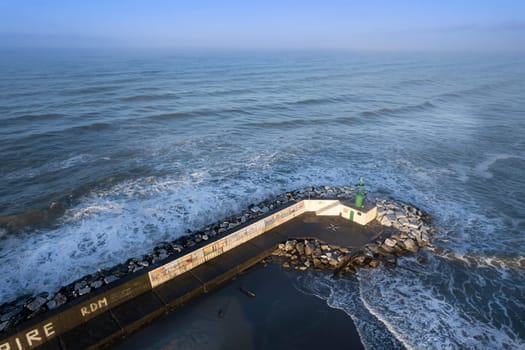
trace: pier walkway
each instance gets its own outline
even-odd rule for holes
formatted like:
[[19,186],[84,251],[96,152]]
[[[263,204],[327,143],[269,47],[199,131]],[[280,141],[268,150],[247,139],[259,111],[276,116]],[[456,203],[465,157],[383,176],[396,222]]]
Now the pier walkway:
[[369,242],[378,234],[377,227],[363,226],[339,217],[323,216],[317,216],[313,213],[305,213],[199,266],[96,317],[92,319],[82,326],[74,329],[60,336],[60,344],[55,340],[53,347],[45,347],[51,349],[71,349],[97,347],[115,341],[129,334],[163,314],[178,308],[193,298],[210,290],[225,282],[244,270],[254,265],[274,251],[277,245],[291,238],[314,238],[332,245],[358,248]]
[[199,243],[192,249],[187,250],[143,270],[125,277],[90,294],[79,298],[62,307],[27,321],[7,334],[8,338],[0,341],[0,350],[23,349],[80,349],[104,347],[122,338],[162,315],[178,308],[195,297],[213,289],[254,265],[273,252],[278,244],[290,239],[316,239],[330,245],[351,248],[360,248],[382,232],[381,226],[373,220],[376,214],[376,206],[366,206],[361,209],[355,209],[347,201],[336,199],[309,199],[300,201],[294,201],[229,230],[223,234]]

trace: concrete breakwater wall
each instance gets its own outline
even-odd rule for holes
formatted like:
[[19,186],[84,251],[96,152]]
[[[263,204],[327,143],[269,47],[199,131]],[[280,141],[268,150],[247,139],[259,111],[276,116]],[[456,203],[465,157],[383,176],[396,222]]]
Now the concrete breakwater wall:
[[351,198],[355,191],[349,187],[329,187],[325,186],[286,193],[272,200],[253,205],[241,214],[170,242],[165,242],[156,247],[152,253],[138,258],[131,259],[110,269],[86,276],[52,294],[44,293],[33,297],[21,299],[0,305],[0,350],[34,348],[55,340],[57,336],[96,317],[104,312],[159,286],[168,281],[258,236],[267,231],[308,211],[313,211],[320,215],[346,215],[361,223],[374,218],[376,214],[376,207],[370,204],[361,209],[352,208],[344,199]]

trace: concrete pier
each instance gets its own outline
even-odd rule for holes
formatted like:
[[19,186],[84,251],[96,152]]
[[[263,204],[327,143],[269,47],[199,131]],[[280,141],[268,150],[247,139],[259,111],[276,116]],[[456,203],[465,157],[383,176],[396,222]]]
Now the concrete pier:
[[349,203],[335,199],[322,198],[290,202],[257,218],[255,222],[248,222],[233,228],[219,236],[196,245],[191,251],[184,251],[142,271],[133,274],[49,312],[23,323],[15,329],[1,335],[0,350],[23,349],[81,349],[102,347],[130,333],[164,313],[176,309],[191,299],[215,288],[261,260],[273,252],[279,244],[290,238],[314,238],[332,245],[358,248],[369,242],[379,233],[381,226],[377,223],[365,226],[361,225],[374,219],[376,215],[375,205],[357,209],[351,207]]

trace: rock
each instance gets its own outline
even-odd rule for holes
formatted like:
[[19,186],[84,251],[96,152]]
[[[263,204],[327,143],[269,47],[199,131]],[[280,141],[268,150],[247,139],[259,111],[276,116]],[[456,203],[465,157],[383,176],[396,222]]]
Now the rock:
[[359,266],[363,264],[366,258],[364,255],[360,255],[352,259],[352,264]]
[[57,293],[52,301],[56,302],[55,303],[55,307],[61,306],[67,302],[67,297],[60,293]]
[[284,262],[282,265],[283,268],[290,268],[290,263],[288,262]]
[[323,243],[320,247],[322,251],[326,251],[330,249],[330,247],[328,245],[324,244]]
[[290,251],[294,250],[297,242],[294,240],[287,240],[285,244],[285,251]]
[[0,332],[3,332],[8,326],[9,322],[5,321],[7,322],[0,322]]
[[419,249],[415,241],[410,238],[408,238],[403,241],[402,241],[404,246],[406,250],[413,253],[417,253]]
[[149,262],[146,260],[142,260],[138,262],[137,265],[144,267],[148,267],[149,266]]
[[370,261],[368,265],[371,268],[377,268],[379,266],[380,262],[378,260],[374,259]]
[[104,278],[104,282],[107,284],[109,284],[119,279],[117,276],[113,275],[109,275]]
[[410,228],[414,229],[418,229],[420,225],[417,222],[413,221],[409,221],[407,225]]
[[334,258],[329,258],[328,260],[328,264],[333,267],[336,267],[338,264],[338,260]]
[[304,255],[305,253],[305,244],[302,242],[298,242],[295,247],[295,248],[299,254],[300,255]]
[[387,216],[383,216],[380,222],[381,225],[388,227],[392,226],[392,222]]
[[52,301],[49,301],[46,305],[49,310],[51,310],[57,307],[57,304],[55,300],[50,300]]
[[315,268],[317,268],[321,266],[322,264],[321,260],[317,258],[313,258],[313,264]]
[[85,286],[84,288],[78,290],[78,295],[81,296],[87,294],[91,291],[91,288],[89,286]]
[[207,241],[209,238],[210,237],[206,234],[203,234],[201,238],[205,241]]
[[298,269],[302,271],[308,270],[307,269],[307,267],[305,266],[300,266]]
[[[395,251],[394,248],[391,247],[385,244],[382,244],[380,247],[384,252],[389,253],[393,253]],[[385,255],[384,253],[383,255]]]
[[144,269],[144,267],[142,266],[135,266],[132,271],[133,273]]
[[281,243],[278,245],[278,249],[284,251],[285,251],[285,244],[283,243]]
[[315,247],[315,249],[313,251],[312,255],[314,256],[318,256],[322,255],[322,249],[321,251],[320,247]]
[[261,210],[258,206],[254,206],[249,209],[254,213],[257,213],[261,211]]
[[74,286],[74,290],[77,291],[83,288],[87,285],[87,281],[83,280],[82,281],[76,282]]
[[393,239],[389,238],[387,238],[386,240],[385,238],[384,245],[385,245],[392,248],[397,244],[397,241]]
[[28,304],[27,303],[26,308],[33,312],[37,310],[47,302],[47,301],[45,298],[41,297],[36,297],[35,299]]
[[265,206],[266,207],[264,207],[260,210],[264,213],[265,213],[269,212],[269,208]]
[[315,247],[312,243],[308,242],[305,245],[305,255],[310,256],[313,254],[313,249],[314,251]]
[[375,244],[371,243],[372,244],[368,244],[366,247],[375,255],[381,254],[379,247]]
[[93,282],[90,285],[91,287],[95,289],[99,288],[103,285],[103,281],[99,280],[97,280]]
[[398,219],[399,224],[403,226],[408,226],[409,222],[409,220],[405,217],[401,217],[403,218]]
[[15,316],[19,314],[22,310],[21,308],[16,308],[2,315],[0,319],[1,322],[6,321]]

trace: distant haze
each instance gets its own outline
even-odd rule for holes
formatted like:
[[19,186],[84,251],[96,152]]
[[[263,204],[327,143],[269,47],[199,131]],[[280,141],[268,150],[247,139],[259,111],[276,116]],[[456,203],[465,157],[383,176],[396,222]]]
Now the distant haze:
[[310,1],[306,0],[226,1],[176,1],[102,0],[80,1],[73,0],[39,1],[2,0],[0,4],[0,47],[166,47],[189,48],[321,48],[383,50],[459,51],[525,51],[525,0],[477,1],[391,1],[387,0],[365,1]]

